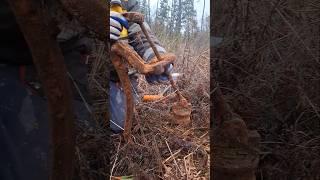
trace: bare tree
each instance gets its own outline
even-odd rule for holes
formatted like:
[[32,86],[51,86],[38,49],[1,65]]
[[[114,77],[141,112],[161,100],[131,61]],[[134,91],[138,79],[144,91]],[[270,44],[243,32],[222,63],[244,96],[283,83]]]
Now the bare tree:
[[203,0],[204,3],[203,4],[202,19],[201,20],[201,26],[200,30],[203,31],[204,17],[205,8],[206,4],[206,0]]
[[179,0],[179,2],[177,6],[178,6],[177,11],[178,11],[177,15],[176,19],[177,17],[175,28],[176,26],[176,31],[177,33],[181,33],[182,25],[182,0]]

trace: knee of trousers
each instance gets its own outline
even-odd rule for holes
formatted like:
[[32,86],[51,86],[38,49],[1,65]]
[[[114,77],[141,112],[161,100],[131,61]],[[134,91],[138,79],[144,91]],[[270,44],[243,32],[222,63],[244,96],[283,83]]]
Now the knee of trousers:
[[[111,130],[115,133],[119,133],[123,131],[124,129],[125,120],[126,112],[126,99],[124,91],[114,82],[110,81],[109,88],[109,95],[110,93],[109,102],[110,122],[110,126]],[[135,79],[131,80],[133,91],[133,93],[135,104],[138,103],[138,95],[134,92],[136,92],[136,87],[137,83]]]

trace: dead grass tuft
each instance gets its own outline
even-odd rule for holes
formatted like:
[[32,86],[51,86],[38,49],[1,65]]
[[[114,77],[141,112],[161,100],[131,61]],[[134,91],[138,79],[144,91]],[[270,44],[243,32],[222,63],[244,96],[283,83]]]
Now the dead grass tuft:
[[[77,145],[77,173],[80,179],[97,179],[111,175],[115,179],[121,176],[132,176],[138,179],[209,179],[209,118],[209,43],[208,39],[209,35],[205,34],[195,41],[179,39],[176,41],[169,40],[169,37],[160,36],[160,39],[169,51],[174,53],[178,56],[178,60],[175,66],[175,72],[183,74],[178,79],[178,84],[183,94],[192,104],[193,108],[191,120],[192,120],[192,126],[185,128],[176,126],[171,124],[170,107],[176,100],[172,88],[166,94],[166,99],[157,102],[147,103],[141,102],[136,108],[136,113],[132,132],[133,144],[125,144],[121,139],[121,135],[112,135],[110,141],[109,134],[101,121],[105,116],[107,104],[105,101],[106,89],[107,80],[104,73],[108,67],[104,58],[103,46],[98,44],[96,49],[96,53],[89,59],[91,66],[91,72],[89,76],[89,81],[93,98],[92,100],[94,116],[98,123],[96,127],[89,129],[90,125],[83,124],[79,124],[78,128]],[[139,95],[148,94],[158,94],[170,85],[160,85],[152,86],[147,83],[143,76],[140,76]]]
[[320,174],[316,168],[319,164],[319,153],[320,121],[319,111],[320,97],[320,76],[319,72],[320,48],[320,6],[319,1],[313,0],[302,1],[292,0],[281,0],[261,1],[229,0],[217,5],[213,24],[214,35],[224,37],[224,41],[219,47],[215,48],[214,73],[222,88],[223,92],[232,106],[246,121],[250,128],[257,129],[262,136],[262,148],[260,165],[258,175],[258,179],[294,179],[309,178]]
[[[147,103],[141,103],[137,106],[133,134],[134,144],[122,144],[120,137],[116,135],[112,137],[112,172],[112,176],[133,175],[143,179],[139,174],[142,174],[145,179],[209,179],[209,155],[210,151],[209,146],[209,65],[209,42],[203,42],[200,46],[190,41],[186,41],[178,40],[179,44],[169,43],[167,49],[174,53],[178,56],[178,60],[175,66],[175,72],[183,74],[178,79],[178,84],[183,94],[191,103],[193,107],[192,116],[192,124],[189,128],[178,127],[171,123],[170,107],[175,100],[175,93],[170,89],[166,94],[166,99],[157,102]],[[152,86],[147,83],[142,75],[140,78],[139,91],[140,95],[147,94],[158,94],[164,90],[169,85],[162,85]],[[166,44],[167,38],[160,40]]]

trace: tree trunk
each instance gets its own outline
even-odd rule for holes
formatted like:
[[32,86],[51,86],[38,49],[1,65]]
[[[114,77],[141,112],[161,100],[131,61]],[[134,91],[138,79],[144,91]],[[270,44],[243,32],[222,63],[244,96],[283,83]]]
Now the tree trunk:
[[200,31],[203,31],[204,15],[205,10],[206,0],[204,0],[203,9],[201,22],[201,26]]
[[179,35],[181,33],[182,25],[182,0],[179,0],[178,9],[177,18],[176,31]]

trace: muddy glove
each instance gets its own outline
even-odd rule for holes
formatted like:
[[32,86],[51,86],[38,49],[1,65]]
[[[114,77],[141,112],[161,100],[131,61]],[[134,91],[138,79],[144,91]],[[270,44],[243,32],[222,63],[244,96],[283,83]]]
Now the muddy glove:
[[[169,79],[168,75],[172,73],[173,69],[173,64],[169,64],[163,67],[163,72],[160,74],[149,74],[145,76],[146,79],[149,84],[155,84],[166,83],[170,80]],[[166,56],[166,54],[161,55],[162,58],[177,58],[174,56],[175,57],[170,56]],[[156,60],[156,57],[155,57],[150,61],[152,62]]]
[[118,12],[110,11],[110,40],[114,40],[115,41],[119,39],[120,38],[120,34],[123,29],[123,27],[127,29],[129,28],[129,24],[127,20],[119,13]]

